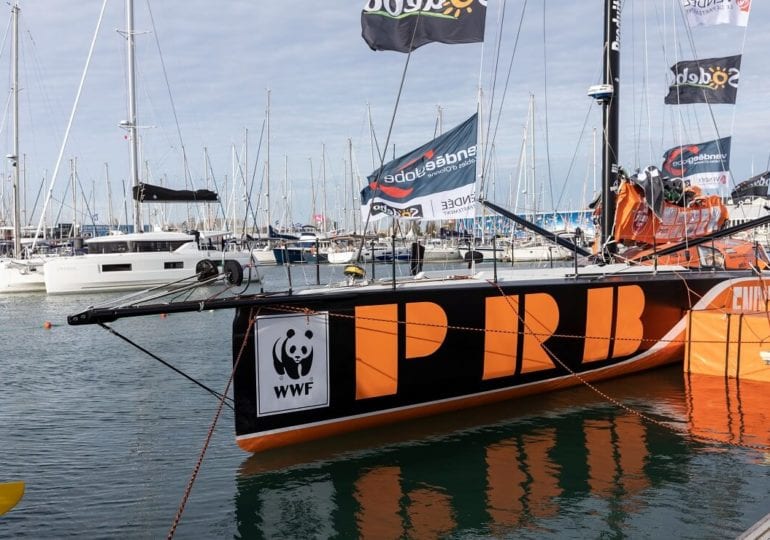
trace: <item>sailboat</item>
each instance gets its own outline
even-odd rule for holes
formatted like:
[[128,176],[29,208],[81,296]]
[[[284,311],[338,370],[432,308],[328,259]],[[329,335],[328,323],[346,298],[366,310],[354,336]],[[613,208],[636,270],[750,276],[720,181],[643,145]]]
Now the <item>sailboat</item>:
[[39,292],[45,291],[45,285],[43,273],[45,260],[37,256],[25,256],[22,244],[22,237],[20,203],[19,160],[19,72],[18,57],[19,35],[18,22],[20,9],[17,1],[11,6],[13,36],[12,69],[13,134],[13,152],[8,156],[13,172],[13,257],[0,259],[0,293],[16,293]]
[[216,267],[222,272],[228,271],[248,281],[258,281],[256,262],[249,251],[237,249],[228,237],[229,233],[220,233],[206,237],[197,231],[182,232],[164,231],[142,232],[140,203],[207,203],[218,202],[218,195],[208,190],[175,190],[140,182],[138,168],[137,129],[133,0],[126,0],[127,79],[129,118],[120,125],[127,130],[130,144],[130,171],[134,204],[134,233],[91,238],[84,242],[88,254],[69,257],[58,257],[47,262],[45,268],[45,289],[50,294],[64,294],[90,292],[129,291],[174,284],[178,286],[196,278],[201,270],[201,261],[210,261],[206,268]]
[[[411,277],[369,280],[361,266],[350,265],[346,282],[332,286],[172,304],[147,302],[87,309],[68,318],[70,325],[105,324],[124,317],[215,309],[234,309],[232,344],[236,439],[243,450],[255,452],[393,422],[472,407],[611,378],[676,362],[682,358],[687,312],[692,309],[751,310],[760,307],[768,258],[761,246],[744,255],[748,265],[689,265],[657,263],[656,255],[719,245],[717,226],[682,245],[668,245],[668,253],[653,247],[650,259],[638,254],[632,263],[614,248],[616,190],[627,198],[639,188],[620,172],[618,142],[620,1],[604,1],[603,83],[589,92],[603,107],[604,130],[601,238],[596,255],[533,224],[486,199],[480,202],[574,253],[574,266],[540,269],[496,268],[417,273]],[[405,182],[396,184],[395,174],[419,176],[438,168],[437,159],[446,155],[435,140],[376,170],[363,197],[370,211],[427,213],[426,198],[397,207],[394,200],[403,195]],[[476,114],[440,140],[456,153],[444,160],[470,172],[471,184],[464,176],[447,190],[464,190],[476,180]],[[424,17],[431,25],[452,24],[451,17]],[[700,210],[682,208],[685,224]],[[473,13],[482,15],[487,2],[473,2]],[[457,208],[468,201],[463,196],[448,198]],[[387,15],[373,14],[377,25],[385,25]],[[413,30],[401,31],[400,35],[415,36]]]

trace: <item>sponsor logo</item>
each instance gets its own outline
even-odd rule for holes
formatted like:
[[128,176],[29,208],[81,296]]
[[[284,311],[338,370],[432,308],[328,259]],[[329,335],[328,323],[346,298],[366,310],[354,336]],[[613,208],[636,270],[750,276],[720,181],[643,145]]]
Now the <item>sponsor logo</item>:
[[389,205],[383,202],[374,202],[371,206],[371,215],[377,215],[382,214],[393,217],[400,218],[420,218],[424,215],[422,205],[414,205],[403,208],[397,208]]
[[487,7],[487,0],[372,0],[368,0],[363,12],[385,15],[395,18],[402,18],[419,14],[457,19],[463,15],[472,13],[474,4]]
[[733,312],[765,312],[768,306],[768,298],[770,298],[770,287],[766,286],[736,286],[732,288],[732,301],[731,308]]
[[446,214],[457,213],[455,212],[465,211],[467,207],[475,202],[475,195],[472,193],[464,196],[456,197],[449,199],[445,199],[441,201],[441,210]]
[[287,332],[286,336],[276,340],[273,346],[273,352],[274,368],[279,376],[287,375],[292,379],[298,379],[307,375],[312,367],[313,351],[313,346],[312,342],[313,334],[312,330],[307,330],[300,336],[294,329],[290,328]]
[[688,87],[703,88],[713,90],[718,90],[723,89],[727,85],[737,90],[740,73],[740,69],[735,67],[725,68],[717,65],[708,67],[701,66],[696,69],[691,71],[689,67],[685,67],[676,73],[674,84],[675,87]]
[[676,148],[669,154],[663,166],[664,170],[669,173],[676,176],[687,176],[688,168],[708,163],[726,165],[729,158],[728,153],[700,153],[700,146],[696,145],[690,145]]
[[[450,152],[436,156],[434,150],[428,150],[421,156],[401,166],[395,174],[384,174],[379,182],[387,184],[404,184],[413,182],[424,177],[431,177],[435,175],[454,170],[459,166],[464,166],[475,161],[477,147],[475,144],[455,152]],[[414,168],[406,170],[414,164]]]
[[318,314],[313,316],[293,315],[259,317],[257,321],[257,341],[256,345],[257,375],[258,416],[327,406],[329,394],[328,381],[328,314]]
[[[730,9],[730,0],[683,0],[683,7],[687,9],[691,8],[696,9],[714,10],[725,9]],[[740,11],[748,13],[750,10],[751,0],[735,0],[735,3]]]

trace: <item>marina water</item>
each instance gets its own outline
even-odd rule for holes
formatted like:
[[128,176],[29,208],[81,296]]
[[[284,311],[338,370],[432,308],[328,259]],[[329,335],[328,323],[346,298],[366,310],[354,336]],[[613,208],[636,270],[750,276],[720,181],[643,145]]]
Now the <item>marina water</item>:
[[[692,413],[697,409],[679,365],[598,384],[601,391],[629,408],[625,410],[585,386],[559,392],[353,434],[251,456],[241,451],[234,442],[232,411],[224,409],[176,533],[178,538],[434,538],[729,538],[737,536],[770,511],[770,456],[744,442],[754,441],[738,417],[728,419],[726,432],[715,422],[708,432],[723,443],[689,437],[680,432],[696,424]],[[214,416],[217,399],[100,327],[68,327],[66,316],[109,296],[48,296],[40,294],[0,297],[0,334],[3,350],[0,366],[0,481],[25,480],[27,492],[18,506],[0,519],[0,538],[160,538],[168,533]],[[224,390],[230,372],[231,312],[204,312],[120,320],[113,324],[116,330],[215,390]],[[264,270],[265,289],[287,288],[286,269],[277,267]],[[293,286],[315,281],[315,266],[292,268]],[[321,280],[341,279],[341,267],[322,267]],[[387,276],[389,265],[378,267],[377,278]],[[767,443],[768,423],[759,437]]]

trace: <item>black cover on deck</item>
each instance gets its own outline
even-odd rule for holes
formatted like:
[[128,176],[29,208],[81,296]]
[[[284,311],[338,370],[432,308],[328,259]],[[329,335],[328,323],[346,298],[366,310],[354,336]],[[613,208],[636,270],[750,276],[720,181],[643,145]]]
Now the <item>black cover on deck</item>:
[[200,202],[219,202],[218,194],[209,190],[202,189],[193,191],[191,190],[174,190],[144,183],[140,183],[139,185],[132,188],[133,196],[134,200],[141,202],[161,202],[165,203]]

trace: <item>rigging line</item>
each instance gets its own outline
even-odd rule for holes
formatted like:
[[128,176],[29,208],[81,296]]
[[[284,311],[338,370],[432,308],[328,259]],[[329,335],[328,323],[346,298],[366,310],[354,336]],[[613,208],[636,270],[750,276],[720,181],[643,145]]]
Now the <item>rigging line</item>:
[[94,228],[94,236],[97,236],[95,219],[92,211],[88,202],[88,198],[81,182],[80,181],[79,176],[75,171],[74,177],[75,181],[80,189],[80,194],[83,200],[85,206],[86,212],[91,221]]
[[[492,133],[492,138],[491,142],[495,142],[502,114],[502,112],[509,85],[512,72],[513,64],[518,47],[519,40],[521,33],[527,4],[527,0],[525,0],[522,6],[522,10],[512,52],[502,96],[495,125],[495,129]],[[486,171],[482,170],[482,180],[485,176]]]
[[175,122],[175,125],[181,148],[183,160],[183,167],[186,183],[189,179],[190,186],[194,186],[189,169],[187,156],[175,104],[171,90],[166,67],[159,40],[158,33],[156,29],[153,15],[149,0],[146,3],[151,24],[153,30],[153,34],[160,60],[163,74]]
[[[212,181],[214,185],[215,190],[218,195],[220,192],[214,171],[212,166],[211,161],[206,151],[208,168],[211,175]],[[226,217],[226,212],[223,201],[221,195],[219,198],[219,207],[222,213],[223,219]]]
[[[265,119],[263,119],[257,151],[252,170],[252,176],[247,196],[247,209],[251,209],[255,229],[258,229],[258,215],[260,203],[260,197],[257,198],[257,203],[253,206],[251,202],[256,178],[257,171],[259,168],[259,162],[265,128]],[[242,233],[245,236],[248,217],[248,213],[244,217]],[[262,183],[260,181],[260,192]]]
[[553,182],[551,166],[550,143],[548,113],[548,82],[547,59],[546,20],[546,10],[547,2],[543,1],[543,25],[542,29],[543,37],[543,70],[544,92],[545,135],[546,157],[546,164],[551,206],[552,211],[555,211],[554,202]]
[[233,411],[235,407],[230,403],[233,399],[212,389],[174,366],[117,331],[112,327],[104,323],[99,322],[98,325],[122,340],[161,363],[216,397]]
[[41,214],[31,246],[30,251],[34,250],[43,225],[46,211],[52,195],[55,182],[61,163],[66,145],[71,129],[82,92],[95,47],[96,41],[101,25],[108,0],[103,0],[103,2],[86,61],[66,129],[54,169],[49,188]]
[[[225,400],[221,399],[211,423],[205,440],[197,461],[185,490],[176,515],[166,539],[172,539],[175,533],[184,511],[188,499],[208,448],[216,426],[220,417]],[[235,374],[242,358],[248,342],[259,311],[255,315],[254,308],[251,308],[249,316],[249,323],[238,353],[225,389],[225,395],[234,381]]]
[[552,207],[553,212],[557,213],[561,207],[562,201],[566,193],[567,184],[576,162],[580,147],[582,143],[590,116],[594,106],[594,102],[592,99],[587,110],[577,143],[574,150],[562,187],[561,192],[557,201]]
[[[495,98],[497,77],[499,70],[499,66],[501,51],[501,45],[507,2],[503,0],[501,12],[499,18],[498,32],[494,68],[493,67],[492,91],[489,104],[489,118],[491,119],[493,114]],[[487,126],[487,133],[483,143],[483,148],[481,169],[482,173],[479,189],[479,192],[484,193],[486,180],[487,165],[491,160],[487,157],[489,149],[492,143],[490,140],[491,122]],[[482,109],[481,96],[481,92],[479,92],[479,108]],[[499,113],[502,114],[502,109]]]
[[421,19],[421,11],[418,10],[408,52],[405,62],[389,127],[384,147],[379,156],[380,160],[380,164],[376,172],[376,176],[369,203],[369,210],[362,231],[362,239],[357,253],[356,260],[360,259],[364,246],[364,240],[371,217],[374,201],[379,189],[388,146],[391,138],[397,112],[405,83],[406,75],[413,50],[413,46],[418,27]]
[[[748,28],[748,20],[747,24],[743,32],[743,37],[740,51],[740,55],[742,59],[744,53],[747,40]],[[734,134],[735,123],[737,106],[733,105],[731,121],[730,130],[730,134]],[[736,186],[734,178],[730,174],[733,184],[733,188],[737,187]]]

